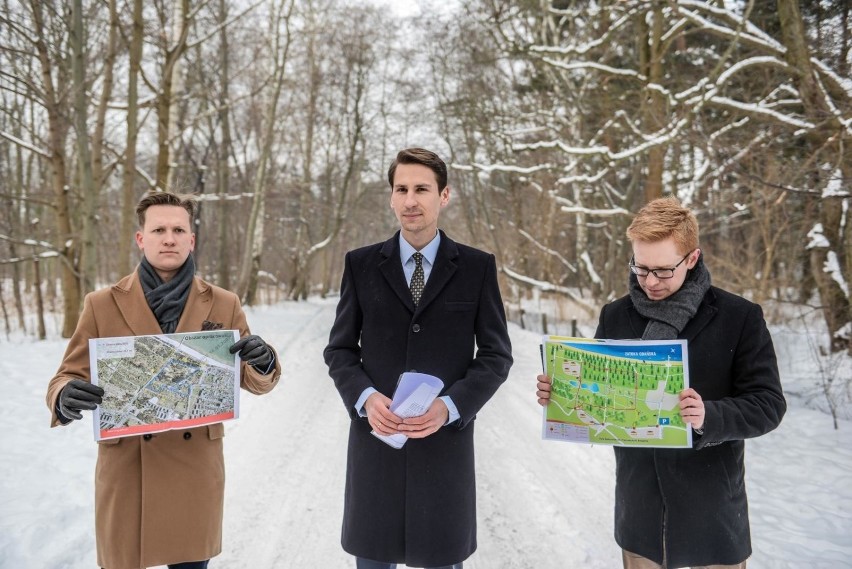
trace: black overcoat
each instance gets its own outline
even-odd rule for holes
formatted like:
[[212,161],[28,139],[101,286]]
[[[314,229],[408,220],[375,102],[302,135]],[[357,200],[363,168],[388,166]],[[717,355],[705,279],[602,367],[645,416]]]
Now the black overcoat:
[[[463,561],[476,550],[476,527],[474,461],[474,417],[506,378],[513,361],[493,255],[453,242],[443,232],[435,262],[418,306],[414,305],[400,262],[399,233],[386,242],[350,251],[346,256],[337,315],[323,356],[351,419],[348,448],[342,544],[346,552],[369,559],[419,566],[443,566]],[[358,416],[354,406],[365,388],[372,387],[391,398],[400,375],[407,370],[437,375],[446,385],[441,395],[449,395],[459,411],[460,420],[425,438],[408,440],[401,450],[394,449],[371,435],[367,420]]]
[[[777,427],[786,411],[773,344],[759,305],[712,286],[695,315],[678,337],[688,340],[689,383],[704,399],[706,413],[702,436],[694,435],[693,449],[651,449],[616,447],[615,540],[623,548],[662,564],[664,547],[668,567],[738,564],[750,556],[751,550],[744,472],[744,439],[761,435]],[[629,295],[603,307],[595,337],[613,339],[635,339],[641,337],[648,321],[635,310]]]

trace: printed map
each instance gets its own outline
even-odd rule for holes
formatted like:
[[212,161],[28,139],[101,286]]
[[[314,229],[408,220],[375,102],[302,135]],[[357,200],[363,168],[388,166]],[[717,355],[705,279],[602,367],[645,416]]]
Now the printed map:
[[237,357],[228,351],[239,336],[234,329],[177,334],[93,339],[89,341],[92,381],[105,390],[104,400],[95,413],[95,440],[204,425],[238,417],[239,365]]
[[656,341],[619,341],[545,336],[542,341],[543,369],[552,379],[551,401],[544,411],[543,439],[625,446],[668,447],[691,447],[691,428],[687,428],[680,416],[678,393],[689,386],[686,340]]

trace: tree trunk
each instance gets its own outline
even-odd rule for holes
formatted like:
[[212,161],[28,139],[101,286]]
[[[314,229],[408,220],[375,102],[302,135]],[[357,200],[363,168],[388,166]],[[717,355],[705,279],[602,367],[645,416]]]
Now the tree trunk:
[[[73,82],[74,104],[74,113],[76,132],[77,161],[79,165],[80,192],[82,196],[82,241],[80,251],[80,281],[83,294],[94,290],[97,270],[96,227],[97,221],[98,189],[94,180],[87,125],[88,112],[86,74],[86,37],[82,13],[82,0],[72,0],[72,23],[69,36],[72,55],[71,61]],[[103,89],[109,90],[108,83]]]
[[[274,65],[272,87],[268,106],[264,115],[264,130],[253,191],[253,202],[246,232],[247,243],[244,250],[237,293],[244,305],[252,305],[256,300],[257,278],[264,245],[263,237],[267,165],[271,154],[275,131],[275,119],[281,91],[283,87],[287,58],[290,46],[290,17],[294,3],[290,0],[290,4],[285,15],[283,1],[278,7],[277,17],[273,21],[275,38]],[[280,26],[283,21],[285,28],[285,37],[282,42]]]
[[119,276],[129,274],[135,264],[132,260],[133,241],[132,236],[137,223],[135,212],[136,194],[135,190],[136,168],[136,154],[138,131],[138,80],[141,66],[142,46],[144,30],[143,11],[143,0],[133,0],[133,14],[129,61],[127,125],[125,159],[123,175],[123,183],[121,217],[121,235],[119,241]]
[[230,170],[228,166],[231,153],[231,138],[230,115],[231,111],[229,97],[229,52],[228,35],[224,24],[228,18],[228,3],[224,0],[219,0],[220,45],[219,51],[221,72],[221,97],[219,103],[219,117],[221,125],[221,141],[218,156],[217,192],[219,198],[218,207],[218,286],[228,289],[230,285],[230,268],[228,244],[228,211],[226,198],[229,193]]
[[175,124],[171,122],[174,118],[172,107],[175,103],[173,93],[175,74],[174,70],[184,53],[189,27],[188,17],[189,11],[189,0],[175,0],[174,42],[166,48],[165,59],[161,79],[161,86],[157,98],[158,138],[158,151],[156,177],[157,189],[164,190],[169,187],[172,155],[171,139],[174,133]]
[[[852,154],[848,148],[848,134],[844,126],[834,116],[816,77],[812,64],[800,8],[797,0],[777,0],[778,13],[787,62],[794,70],[794,81],[799,92],[807,118],[818,126],[810,131],[807,139],[812,151],[820,153],[829,171],[820,184],[824,189],[834,184],[833,176],[848,181],[852,175]],[[843,290],[839,281],[850,283],[852,260],[848,245],[852,238],[849,223],[843,223],[842,206],[849,201],[848,192],[822,191],[819,203],[819,217],[821,230],[812,229],[811,250],[811,268],[821,299],[832,350],[846,349],[852,351],[852,339],[848,331],[840,333],[852,320],[852,308],[848,290]],[[841,274],[831,274],[837,270]]]
[[51,177],[54,199],[57,239],[57,249],[64,258],[61,268],[62,293],[64,302],[62,336],[69,339],[76,328],[82,297],[79,280],[75,270],[79,245],[76,240],[78,235],[72,227],[71,212],[66,184],[65,142],[68,126],[66,119],[67,114],[52,83],[54,70],[45,38],[42,1],[32,0],[31,5],[34,17],[36,41],[35,46],[40,61],[45,105],[48,116],[49,142]]

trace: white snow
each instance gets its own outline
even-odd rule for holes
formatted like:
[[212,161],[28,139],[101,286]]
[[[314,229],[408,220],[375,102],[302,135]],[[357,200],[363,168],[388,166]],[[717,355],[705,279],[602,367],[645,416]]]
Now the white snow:
[[[335,299],[259,307],[247,311],[252,330],[279,348],[285,373],[281,386],[260,398],[243,392],[240,419],[226,425],[227,480],[223,554],[211,561],[211,568],[354,568],[354,562],[339,547],[348,418],[321,357],[334,315]],[[612,537],[614,462],[610,448],[541,441],[541,411],[534,399],[534,378],[540,368],[537,334],[511,326],[515,363],[509,379],[479,415],[476,425],[479,550],[464,564],[468,569],[563,568],[606,569],[620,567],[620,553]],[[0,385],[6,395],[0,422],[0,480],[0,568],[94,568],[93,478],[96,453],[90,416],[66,428],[50,429],[44,399],[46,384],[59,365],[66,343],[53,332],[47,342],[21,336],[0,340]],[[777,431],[747,442],[746,469],[754,552],[749,569],[835,568],[852,566],[852,420],[842,419],[836,432],[828,415],[805,407],[801,398],[816,374],[801,332],[781,331],[774,335],[790,410]]]

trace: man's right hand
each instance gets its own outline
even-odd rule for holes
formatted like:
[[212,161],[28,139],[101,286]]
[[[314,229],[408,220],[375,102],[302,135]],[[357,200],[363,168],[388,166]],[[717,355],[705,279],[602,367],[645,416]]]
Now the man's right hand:
[[551,394],[551,378],[545,375],[537,375],[537,389],[536,393],[538,398],[538,403],[542,406],[546,406],[549,402]]
[[104,391],[101,387],[94,385],[87,381],[79,379],[72,379],[69,383],[64,386],[59,395],[58,402],[58,411],[65,418],[71,420],[77,420],[82,419],[81,410],[94,410],[102,401]]
[[364,404],[364,409],[367,415],[368,422],[376,433],[382,435],[390,435],[399,434],[399,426],[403,420],[389,410],[392,400],[379,392],[375,392],[368,397]]

